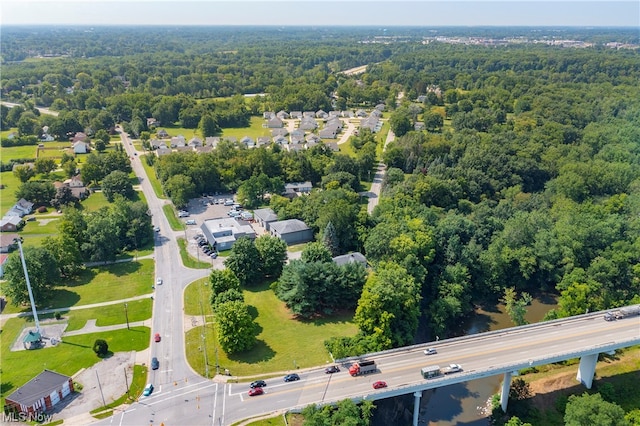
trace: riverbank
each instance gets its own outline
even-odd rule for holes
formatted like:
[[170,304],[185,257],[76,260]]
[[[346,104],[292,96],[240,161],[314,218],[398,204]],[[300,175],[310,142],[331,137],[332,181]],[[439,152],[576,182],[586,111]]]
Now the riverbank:
[[517,415],[522,421],[537,425],[560,426],[564,425],[564,409],[569,396],[600,392],[604,399],[618,404],[627,412],[640,407],[640,395],[637,391],[637,384],[640,380],[640,347],[633,347],[618,352],[612,356],[602,356],[596,367],[596,375],[594,379],[592,389],[588,390],[576,380],[577,366],[580,360],[575,360],[565,363],[548,365],[539,367],[536,372],[532,372],[521,376],[529,385],[531,397],[513,404],[509,401],[509,415]]

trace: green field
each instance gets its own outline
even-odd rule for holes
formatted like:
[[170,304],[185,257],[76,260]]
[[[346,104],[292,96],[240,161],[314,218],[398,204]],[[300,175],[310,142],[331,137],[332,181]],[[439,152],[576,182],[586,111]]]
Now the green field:
[[138,321],[142,321],[150,319],[152,315],[152,299],[148,298],[132,301],[127,302],[126,313],[124,303],[121,303],[88,309],[81,309],[69,311],[62,313],[62,318],[68,322],[66,331],[77,330],[83,328],[87,321],[91,319],[97,319],[96,326],[107,326],[121,324],[126,324],[127,316],[130,323]]
[[203,329],[200,317],[197,318],[198,326],[186,332],[186,345],[188,361],[197,372],[204,375],[204,355],[202,334],[205,334],[208,361],[210,376],[215,373],[216,359],[221,369],[228,368],[231,374],[237,376],[249,376],[272,372],[280,372],[315,366],[333,362],[323,344],[324,340],[334,336],[354,336],[357,332],[357,326],[352,322],[353,313],[346,313],[310,321],[295,320],[282,302],[277,299],[267,283],[243,292],[245,299],[255,317],[255,321],[259,326],[260,332],[257,338],[257,344],[248,352],[229,356],[217,347],[210,306],[207,302],[209,298],[208,288],[203,284],[205,280],[191,284],[185,291],[185,315],[200,316],[200,299],[208,322]]
[[[143,165],[146,175],[150,182],[156,196],[161,199],[167,199],[163,192],[162,186],[160,182],[157,178],[153,166],[149,166],[145,160],[144,156],[141,156],[141,164]],[[154,155],[152,154],[146,154],[149,155]]]
[[[152,292],[151,286],[154,282],[154,262],[151,258],[136,261],[89,268],[84,270],[77,279],[67,282],[63,285],[57,286],[54,290],[52,299],[46,308],[62,308],[123,299],[150,293]],[[9,303],[6,307],[4,313],[11,313],[31,310],[30,308],[13,306]]]
[[101,361],[92,350],[93,342],[99,338],[106,340],[109,346],[109,352],[117,352],[135,350],[139,351],[147,348],[150,341],[150,329],[146,327],[138,327],[107,332],[65,337],[57,347],[36,350],[11,352],[10,348],[24,327],[32,327],[33,323],[21,318],[14,318],[8,320],[3,327],[3,331],[0,335],[0,347],[2,370],[2,380],[0,392],[3,399],[18,387],[23,385],[44,369],[49,369],[65,375],[73,375],[83,368],[89,367],[96,363]]

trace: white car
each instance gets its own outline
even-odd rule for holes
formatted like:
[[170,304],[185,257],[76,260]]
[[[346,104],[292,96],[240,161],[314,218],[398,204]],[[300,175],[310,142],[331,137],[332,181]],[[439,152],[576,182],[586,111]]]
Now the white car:
[[162,285],[163,281],[162,278],[158,277],[156,281],[156,285]]
[[196,225],[196,221],[194,219],[190,219],[184,222],[186,223],[184,224],[189,225]]
[[425,355],[432,355],[437,354],[437,350],[434,348],[428,348],[423,351]]
[[450,364],[442,370],[445,375],[447,374],[450,374],[462,371],[462,369],[461,365],[457,364]]

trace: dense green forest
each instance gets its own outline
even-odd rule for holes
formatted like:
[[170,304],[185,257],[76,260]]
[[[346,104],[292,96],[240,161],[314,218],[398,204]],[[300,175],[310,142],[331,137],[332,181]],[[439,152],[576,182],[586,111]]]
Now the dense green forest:
[[[280,218],[303,218],[322,240],[330,228],[337,253],[362,250],[373,269],[352,307],[361,332],[356,338],[335,340],[327,343],[336,357],[414,343],[420,323],[427,324],[425,334],[442,336],[456,332],[456,327],[480,299],[501,299],[510,288],[519,293],[557,292],[560,307],[548,317],[567,316],[640,301],[640,57],[638,49],[613,49],[602,42],[638,42],[634,30],[575,30],[561,35],[594,41],[592,48],[564,48],[529,42],[492,47],[423,41],[427,31],[394,29],[386,42],[376,42],[374,29],[323,29],[316,31],[264,28],[253,31],[224,28],[128,29],[100,28],[89,31],[41,28],[37,31],[14,29],[3,33],[2,99],[26,103],[26,108],[2,108],[2,128],[17,127],[21,137],[38,134],[46,124],[52,136],[65,141],[71,133],[84,130],[92,134],[121,123],[136,136],[148,132],[147,117],[188,128],[201,128],[205,118],[214,121],[223,136],[225,127],[240,127],[264,111],[370,108],[381,102],[388,106],[385,115],[397,137],[381,156],[388,167],[381,202],[370,217],[358,193],[374,164],[379,136],[363,132],[351,142],[350,154],[330,152],[321,145],[303,152],[286,152],[277,148],[247,149],[227,141],[209,154],[172,154],[155,160],[155,169],[168,194],[176,200],[227,189],[241,192],[257,202],[284,182],[310,180],[319,190],[291,202],[275,195],[270,203]],[[337,72],[358,65],[368,65],[365,73],[352,77]],[[40,115],[32,106],[48,106],[60,112],[58,117]],[[414,123],[424,123],[427,130],[415,131]],[[247,93],[262,93],[266,96],[246,98]],[[289,271],[287,288],[295,284]]]

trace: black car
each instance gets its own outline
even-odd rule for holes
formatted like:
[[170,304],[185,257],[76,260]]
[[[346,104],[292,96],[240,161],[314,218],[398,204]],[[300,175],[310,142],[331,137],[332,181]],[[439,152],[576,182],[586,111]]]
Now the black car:
[[284,377],[284,381],[287,382],[295,381],[300,380],[300,378],[298,374],[292,373],[294,374],[289,374]]
[[333,366],[328,367],[325,369],[325,373],[328,374],[339,372],[340,370],[338,366],[333,365]]
[[157,370],[159,367],[159,362],[157,358],[158,357],[153,357],[151,362],[151,366],[152,370]]
[[250,388],[254,388],[263,387],[267,386],[267,383],[263,380],[258,380],[256,381],[255,381],[250,384]]

